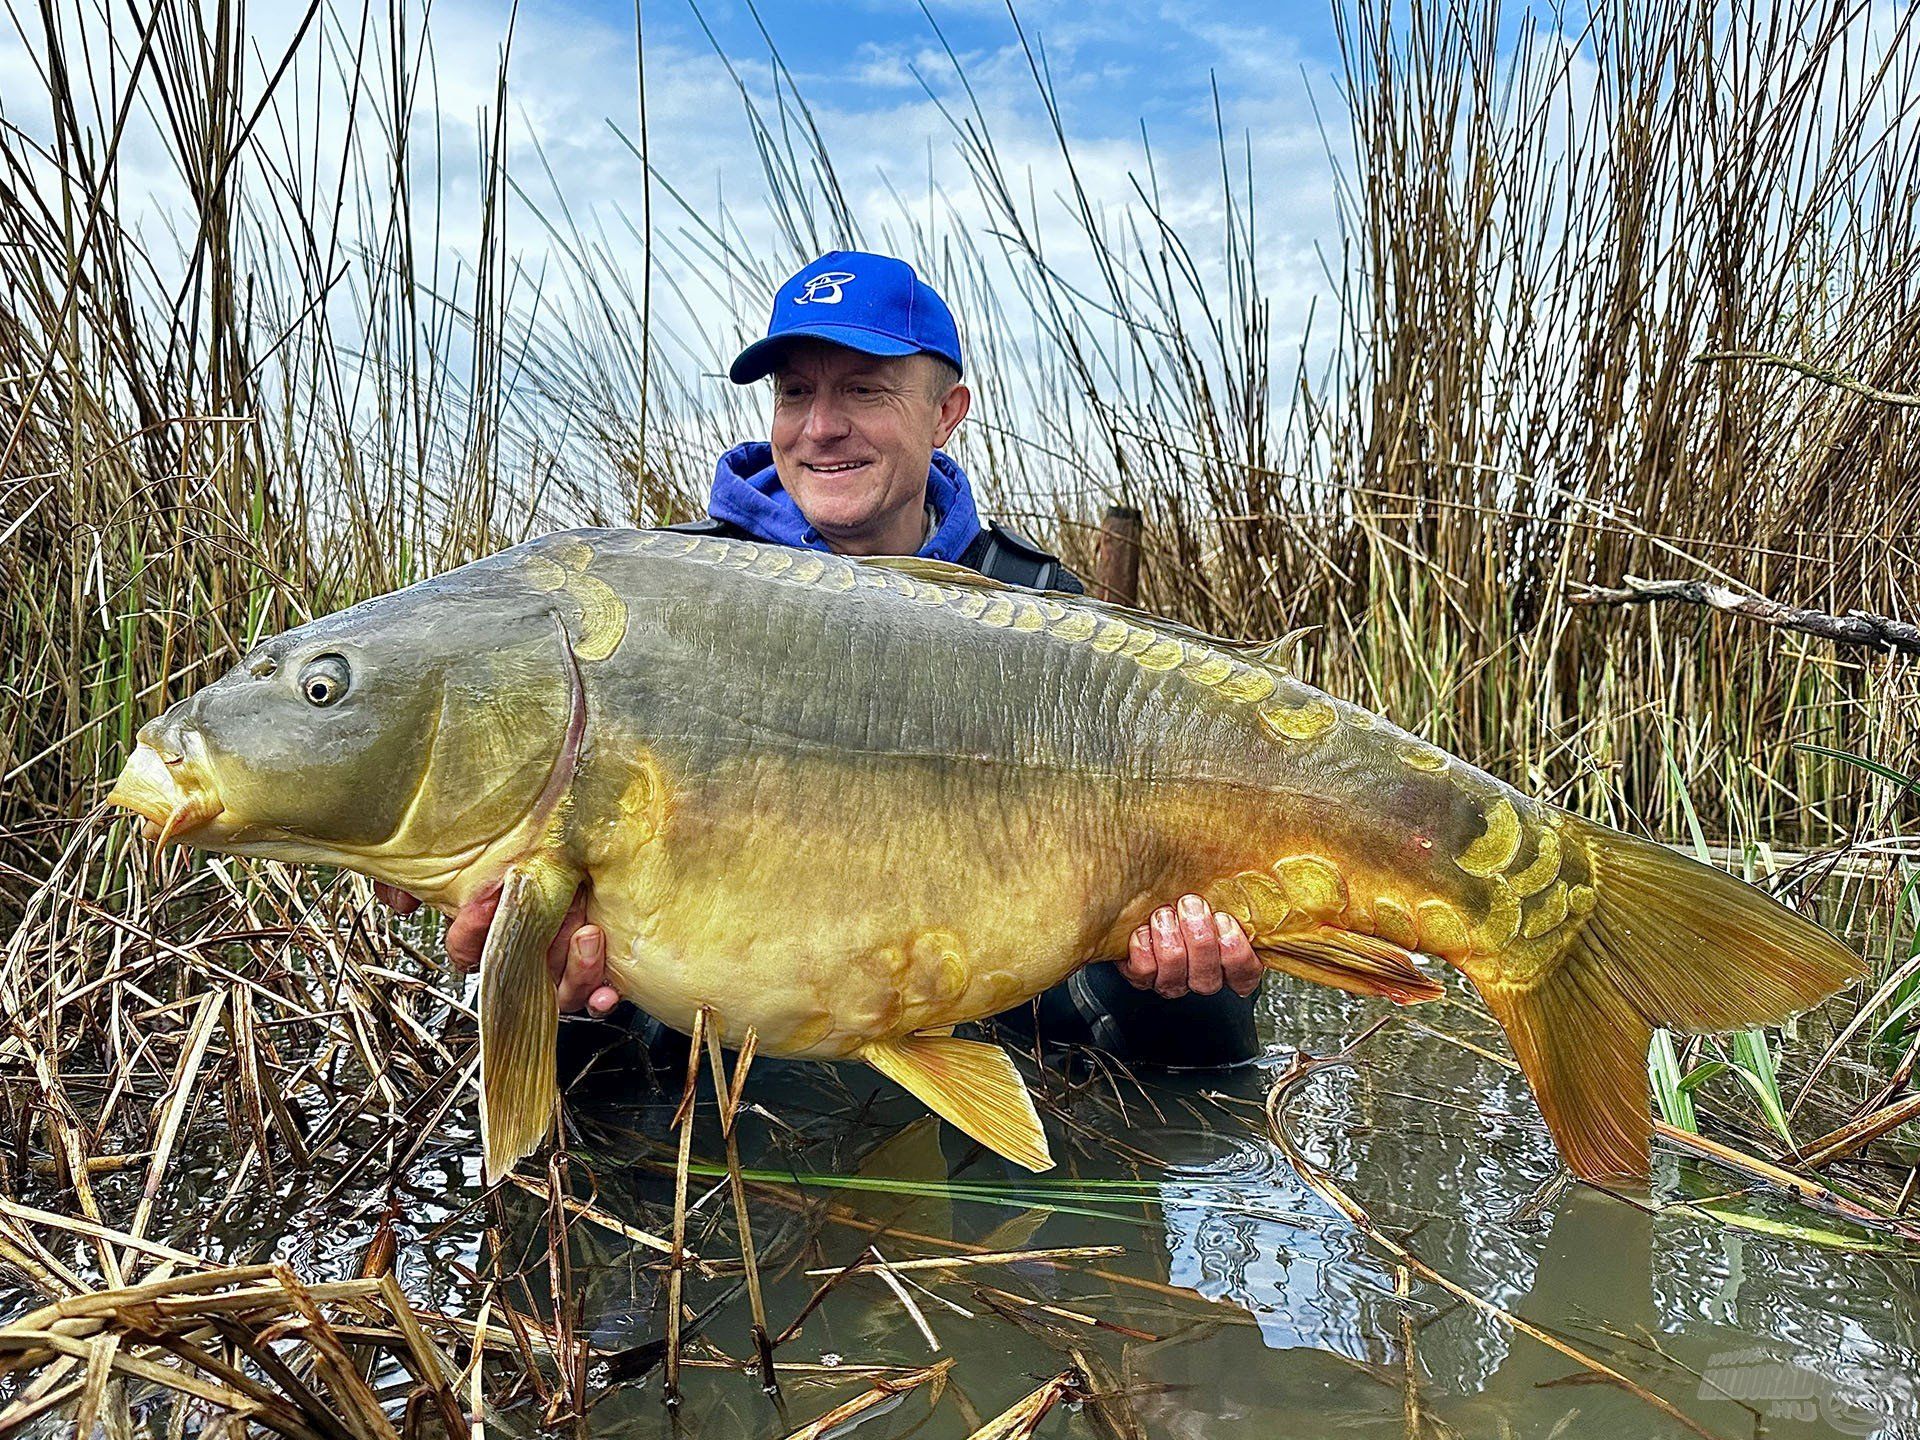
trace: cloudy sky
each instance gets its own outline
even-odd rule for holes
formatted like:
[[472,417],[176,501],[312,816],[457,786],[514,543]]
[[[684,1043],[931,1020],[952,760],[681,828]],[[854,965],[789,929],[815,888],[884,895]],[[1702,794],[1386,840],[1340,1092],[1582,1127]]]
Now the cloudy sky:
[[[320,285],[337,355],[382,350],[389,370],[430,354],[437,369],[459,374],[477,353],[457,324],[428,342],[382,340],[379,291],[393,263],[391,116],[397,50],[414,84],[403,217],[427,290],[469,312],[486,203],[482,158],[502,135],[510,186],[493,215],[494,251],[510,261],[503,308],[536,317],[553,341],[545,394],[592,397],[561,423],[603,435],[638,408],[631,341],[641,329],[652,339],[650,400],[734,436],[761,424],[759,398],[736,395],[718,372],[764,325],[772,284],[818,252],[850,239],[940,267],[971,357],[1014,356],[980,396],[1007,424],[1070,454],[1082,439],[1062,417],[1090,387],[1036,378],[1031,363],[1071,328],[1031,293],[1036,265],[1003,237],[1017,223],[1090,329],[1102,324],[1112,282],[1135,304],[1148,275],[1182,290],[1184,309],[1160,333],[1183,333],[1246,267],[1227,252],[1250,241],[1276,386],[1284,389],[1303,335],[1325,345],[1343,261],[1336,201],[1348,125],[1332,6],[1319,0],[1021,0],[1016,21],[1002,0],[763,0],[646,0],[639,57],[630,0],[329,0],[255,127],[242,166],[268,262],[294,278],[259,290],[286,310],[266,317],[276,333],[317,310],[304,301]],[[168,257],[193,253],[198,218],[153,76],[118,157],[120,206],[154,260],[160,304],[190,289],[165,273]],[[139,25],[122,6],[68,0],[55,6],[64,52],[90,61],[100,92],[76,100],[98,134],[124,80]],[[33,9],[14,4],[0,27],[0,120],[39,142],[52,133],[44,72],[51,46]],[[248,75],[236,114],[249,113],[293,40],[304,5],[255,3],[246,10]],[[978,182],[956,126],[984,126],[1015,216]],[[764,151],[790,146],[800,173],[800,211],[770,203]],[[848,208],[844,225],[825,207],[802,126],[815,127]],[[650,271],[638,121],[642,64],[653,176]],[[1115,361],[1096,383],[1103,392],[1144,383],[1122,372],[1127,343],[1111,340]],[[1092,234],[1124,256],[1119,270],[1103,269]],[[1254,373],[1223,347],[1214,358],[1222,374]],[[640,326],[637,296],[650,275],[652,324]],[[362,269],[340,281],[333,261],[344,254]],[[507,56],[504,108],[496,83]]]
[[[245,8],[247,75],[232,116],[251,115],[272,74],[278,87],[254,124],[237,173],[262,240],[248,255],[271,335],[323,318],[334,356],[400,371],[427,356],[442,373],[478,370],[460,320],[428,338],[392,338],[394,226],[391,101],[397,51],[415,80],[402,214],[426,288],[456,316],[471,312],[486,204],[483,163],[501,121],[510,185],[494,216],[494,251],[509,260],[503,307],[545,326],[555,363],[543,394],[566,395],[560,427],[603,434],[637,409],[633,358],[617,353],[641,328],[653,339],[651,397],[717,436],[761,425],[759,397],[736,394],[719,373],[740,344],[762,332],[773,282],[847,238],[949,269],[967,351],[1011,354],[999,385],[979,390],[991,366],[972,366],[977,390],[1013,428],[1046,419],[1049,443],[1064,452],[1077,444],[1049,399],[1067,392],[1021,368],[1063,330],[1029,292],[1036,267],[1002,241],[1010,219],[971,173],[955,125],[983,125],[1021,227],[1094,326],[1110,302],[1090,232],[1128,253],[1124,287],[1168,261],[1189,298],[1225,287],[1229,213],[1254,217],[1253,256],[1275,355],[1290,357],[1339,265],[1335,163],[1347,125],[1331,7],[1316,0],[1021,0],[1017,23],[1002,0],[762,0],[645,0],[643,54],[652,174],[652,319],[642,328],[636,299],[647,274],[634,5],[618,0],[329,0],[282,70],[306,6],[285,0]],[[74,105],[96,138],[111,130],[147,7],[58,0],[47,11],[14,3],[0,20],[0,120],[36,157],[45,196],[57,197],[47,70],[58,52],[80,73]],[[115,163],[117,211],[150,262],[149,307],[161,314],[194,288],[181,280],[200,225],[173,115],[196,108],[204,57],[179,67],[179,30],[219,13],[192,0],[166,0],[170,79],[148,72]],[[815,126],[846,202],[852,234],[827,211],[805,142],[793,145],[811,218],[770,203],[762,149],[784,124]],[[379,409],[349,384],[349,410],[357,419]],[[506,105],[496,100],[501,57],[507,56]]]
[[[759,323],[765,294],[736,275],[722,288],[707,274],[698,232],[725,209],[745,250],[784,263],[794,244],[765,202],[765,184],[742,88],[770,112],[778,84],[769,42],[817,125],[864,238],[872,248],[910,248],[909,224],[964,225],[981,235],[996,224],[957,153],[953,118],[977,100],[1003,167],[1038,220],[1053,262],[1076,282],[1096,279],[1070,205],[1071,182],[1034,67],[1044,67],[1089,208],[1115,227],[1139,208],[1137,187],[1157,186],[1163,211],[1194,244],[1198,264],[1215,263],[1224,208],[1215,103],[1239,188],[1251,169],[1259,219],[1258,256],[1281,340],[1305,324],[1309,302],[1326,288],[1318,248],[1334,236],[1333,177],[1315,103],[1339,137],[1342,114],[1331,12],[1324,6],[1116,0],[1084,5],[1035,0],[1018,10],[1026,44],[1000,0],[929,0],[930,16],[908,0],[852,0],[831,4],[768,3],[756,14],[737,0],[650,0],[644,12],[646,77],[660,265],[681,283],[701,326]],[[509,155],[520,198],[512,245],[525,254],[550,243],[541,228],[564,207],[616,267],[638,264],[628,225],[637,215],[641,172],[633,152],[638,110],[632,6],[612,0],[533,0],[517,10],[491,0],[441,0],[434,12],[438,115],[453,155],[478,143],[473,120],[492,101],[493,65],[511,24]],[[462,242],[459,186],[445,181],[451,244]]]

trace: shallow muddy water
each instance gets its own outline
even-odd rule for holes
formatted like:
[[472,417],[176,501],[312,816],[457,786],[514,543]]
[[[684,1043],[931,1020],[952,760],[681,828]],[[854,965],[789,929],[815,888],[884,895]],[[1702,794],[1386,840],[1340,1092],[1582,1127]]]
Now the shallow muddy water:
[[[1354,1067],[1319,1071],[1293,1094],[1289,1132],[1388,1233],[1455,1284],[1559,1338],[1685,1412],[1698,1432],[1439,1286],[1405,1277],[1303,1182],[1265,1135],[1264,1097],[1297,1049],[1328,1056],[1382,1015],[1382,1007],[1282,981],[1262,995],[1268,1058],[1233,1071],[1120,1078],[1050,1062],[1043,1106],[1058,1168],[1030,1178],[925,1117],[914,1102],[863,1070],[763,1060],[753,1068],[740,1129],[773,1328],[792,1320],[819,1282],[804,1271],[848,1263],[872,1240],[889,1261],[954,1252],[1116,1244],[1122,1255],[913,1273],[914,1296],[937,1351],[895,1294],[871,1274],[840,1283],[779,1353],[781,1361],[826,1367],[788,1380],[777,1403],[736,1370],[688,1367],[677,1416],[665,1408],[657,1365],[615,1383],[604,1364],[589,1370],[587,1434],[778,1437],[867,1388],[854,1367],[955,1361],[943,1396],[917,1390],[848,1432],[869,1440],[961,1437],[1073,1363],[1120,1396],[1109,1410],[1063,1405],[1037,1435],[1225,1440],[1282,1435],[1920,1436],[1915,1253],[1862,1253],[1767,1229],[1782,1219],[1859,1240],[1843,1223],[1755,1196],[1724,1200],[1736,1177],[1665,1151],[1641,1205],[1583,1186],[1551,1187],[1556,1162],[1524,1084],[1494,1063],[1418,1028],[1424,1022],[1479,1043],[1495,1039],[1457,1005],[1397,1017],[1360,1047]],[[587,1221],[566,1231],[571,1273],[552,1283],[544,1202],[510,1189],[496,1214],[507,1260],[528,1282],[511,1301],[547,1313],[555,1288],[576,1305],[578,1333],[604,1352],[645,1345],[663,1334],[664,1281],[650,1251]],[[664,1234],[671,1197],[670,1099],[614,1066],[576,1084],[570,1184],[609,1215]],[[473,1138],[451,1127],[427,1146],[398,1190],[399,1276],[415,1304],[473,1315],[486,1225]],[[354,1274],[387,1197],[350,1193],[321,1202],[312,1176],[240,1194],[208,1234],[175,1237],[231,1259],[271,1250],[312,1279]],[[710,1261],[736,1255],[713,1106],[702,1101],[689,1242]],[[747,1299],[736,1277],[687,1279],[696,1359],[750,1354]],[[494,1433],[536,1433],[543,1407],[525,1391],[493,1408]],[[210,1169],[194,1178],[210,1209],[229,1178]],[[1007,1317],[1012,1295],[1058,1307]],[[1687,1204],[1732,1206],[1737,1225]],[[135,1411],[164,1434],[164,1410]]]
[[[916,1114],[916,1105],[858,1071],[768,1061],[755,1068],[748,1098],[781,1118],[743,1120],[751,1168],[854,1178],[863,1188],[783,1187],[838,1207],[824,1222],[763,1198],[754,1205],[775,1328],[797,1312],[815,1284],[801,1270],[851,1261],[867,1238],[857,1222],[888,1226],[878,1247],[889,1260],[940,1253],[939,1239],[1003,1249],[1119,1244],[1123,1256],[917,1275],[970,1319],[912,1290],[952,1369],[950,1392],[930,1410],[922,1393],[859,1428],[861,1436],[963,1436],[1082,1354],[1102,1366],[1146,1434],[1187,1440],[1294,1433],[1407,1434],[1413,1410],[1464,1435],[1679,1435],[1687,1428],[1614,1384],[1582,1383],[1582,1366],[1431,1284],[1410,1283],[1302,1182],[1264,1133],[1263,1099],[1296,1047],[1332,1055],[1380,1010],[1309,986],[1274,984],[1263,997],[1270,1057],[1227,1073],[1140,1076],[1140,1086],[1093,1077],[1049,1124],[1059,1168],[1033,1180]],[[1920,1436],[1914,1257],[1853,1252],[1765,1230],[1770,1217],[1846,1228],[1772,1200],[1738,1199],[1739,1225],[1679,1205],[1732,1190],[1734,1177],[1670,1153],[1661,1155],[1646,1210],[1583,1185],[1543,1193],[1557,1166],[1522,1082],[1494,1064],[1401,1021],[1365,1042],[1355,1069],[1321,1071],[1294,1096],[1291,1133],[1386,1230],[1442,1275],[1623,1373],[1718,1436]],[[609,1212],[657,1214],[671,1188],[660,1166],[668,1105],[589,1078],[581,1085],[585,1156]],[[878,1279],[847,1280],[781,1351],[782,1360],[925,1365],[937,1356],[903,1305]],[[689,1369],[678,1427],[688,1435],[780,1435],[865,1386],[787,1387],[784,1414],[741,1374]],[[583,1328],[605,1347],[638,1344],[660,1333],[655,1275],[631,1275],[615,1242],[599,1264],[577,1252]],[[656,1373],[609,1395],[591,1413],[594,1434],[670,1435]],[[1160,1338],[1136,1339],[1061,1319],[1049,1339],[993,1314],[974,1285],[993,1285]],[[708,1320],[702,1333],[735,1356],[748,1353],[746,1298],[738,1294]],[[1113,1434],[1084,1410],[1054,1412],[1039,1434]],[[1434,1014],[1437,1025],[1483,1040],[1464,1010]],[[726,1195],[699,1177],[704,1212],[726,1213]],[[698,1312],[725,1284],[691,1282],[688,1302]]]

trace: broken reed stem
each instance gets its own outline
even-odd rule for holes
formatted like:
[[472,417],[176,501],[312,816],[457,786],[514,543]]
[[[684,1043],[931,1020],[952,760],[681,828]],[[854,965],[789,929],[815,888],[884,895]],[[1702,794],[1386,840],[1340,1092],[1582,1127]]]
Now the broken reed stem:
[[1787,604],[1725,585],[1699,580],[1653,580],[1627,574],[1620,587],[1575,585],[1567,597],[1574,606],[1628,605],[1667,601],[1696,605],[1750,619],[1766,625],[1842,643],[1920,657],[1920,625],[1860,611],[1838,614]]
[[213,1034],[214,1025],[226,1003],[225,991],[216,991],[205,996],[192,1026],[170,1089],[148,1173],[129,1231],[133,1240],[143,1239],[181,1124],[196,1094],[194,1082]]
[[692,1148],[697,1086],[701,1065],[703,1043],[708,1029],[709,1011],[704,1005],[697,1010],[690,1042],[683,1094],[673,1121],[679,1130],[675,1182],[671,1253],[669,1259],[667,1336],[664,1391],[665,1402],[676,1409],[681,1403],[679,1384],[683,1322],[682,1298],[684,1279],[687,1195]]
[[[1022,1263],[1042,1263],[1056,1267],[1066,1260],[1118,1256],[1126,1253],[1126,1247],[1116,1244],[1088,1245],[988,1252],[977,1254],[922,1257],[887,1261],[887,1267],[896,1272],[955,1269],[974,1266]],[[820,1267],[805,1271],[808,1279],[840,1274],[845,1267]]]
[[1085,1400],[1088,1396],[1088,1386],[1078,1367],[1070,1366],[1048,1380],[1007,1409],[973,1431],[968,1440],[1028,1440],[1048,1414],[1063,1400]]
[[[13,1379],[15,1402],[0,1414],[0,1434],[11,1434],[48,1409],[74,1401],[72,1432],[89,1436],[102,1417],[109,1385],[127,1381],[158,1388],[177,1399],[295,1440],[398,1440],[380,1399],[355,1367],[351,1347],[377,1343],[413,1376],[417,1402],[436,1406],[450,1437],[467,1429],[445,1365],[393,1277],[305,1284],[286,1266],[245,1266],[78,1293],[0,1326],[0,1371]],[[336,1323],[327,1308],[343,1309],[354,1318],[387,1322],[373,1327]],[[86,1370],[78,1386],[64,1383],[81,1362]]]
[[[666,1256],[673,1254],[673,1242],[619,1220],[600,1207],[570,1195],[559,1195],[559,1202],[568,1212],[597,1227]],[[554,1201],[555,1193],[547,1182],[515,1173],[505,1177],[513,1184],[548,1203]],[[682,1259],[707,1273],[705,1262],[694,1252],[682,1249]]]
[[488,1334],[493,1298],[494,1282],[488,1281],[474,1321],[470,1364],[466,1376],[468,1399],[467,1426],[474,1440],[482,1440],[485,1431],[484,1360],[489,1345]]
[[942,1347],[938,1338],[918,1305],[907,1291],[902,1281],[891,1273],[885,1258],[874,1245],[869,1245],[868,1252],[872,1258],[871,1268],[894,1295],[932,1352],[938,1354]]
[[1902,408],[1920,408],[1920,395],[1891,391],[1872,386],[1839,370],[1789,356],[1754,350],[1730,350],[1701,353],[1693,358],[1696,365],[1717,362],[1743,362],[1786,370],[1869,400]]
[[717,1027],[709,1023],[706,1032],[713,1082],[720,1109],[730,1193],[734,1210],[751,1313],[752,1333],[763,1389],[773,1394],[778,1388],[771,1338],[767,1321],[740,1160],[735,1122],[746,1077],[757,1049],[757,1034],[751,1026],[747,1029],[729,1081]]
[[975,1281],[971,1286],[972,1293],[983,1301],[996,1300],[1023,1310],[1036,1311],[1080,1325],[1109,1332],[1144,1343],[1156,1343],[1165,1337],[1158,1334],[1104,1319],[1088,1312],[1036,1299]]
[[[870,1263],[873,1252],[870,1248],[863,1250],[845,1265],[829,1272],[790,1322],[772,1342],[775,1348],[785,1344],[800,1332],[805,1322],[833,1289],[848,1277]],[[810,1276],[817,1272],[809,1272]]]
[[1802,1146],[1796,1163],[1810,1170],[1815,1170],[1855,1153],[1876,1138],[1920,1115],[1920,1093],[1916,1093],[1848,1122]]
[[[750,1188],[774,1204],[818,1215],[832,1223],[870,1236],[883,1235],[938,1249],[943,1248],[967,1255],[994,1254],[987,1246],[907,1229],[886,1220],[864,1215],[832,1201],[809,1200],[768,1182],[750,1182]],[[1120,1286],[1148,1293],[1174,1304],[1199,1308],[1213,1323],[1252,1326],[1258,1323],[1233,1302],[1204,1295],[1196,1291],[1102,1267],[1088,1266],[1078,1272]],[[797,1323],[789,1325],[777,1344],[785,1342],[797,1328]],[[839,1282],[838,1274],[824,1282],[823,1290]],[[811,1300],[803,1315],[814,1307]],[[862,1262],[855,1260],[848,1270]]]
[[1559,1353],[1602,1380],[1615,1385],[1705,1440],[1719,1439],[1670,1402],[1594,1357],[1488,1300],[1432,1268],[1405,1245],[1383,1232],[1364,1208],[1335,1181],[1331,1174],[1307,1159],[1294,1140],[1286,1123],[1286,1106],[1302,1080],[1326,1068],[1352,1065],[1351,1046],[1339,1057],[1323,1059],[1300,1052],[1268,1093],[1266,1109],[1268,1135],[1309,1187],[1351,1223],[1368,1240],[1408,1270],[1474,1308]]
[[1411,1277],[1408,1268],[1403,1264],[1395,1266],[1395,1295],[1400,1301],[1399,1327],[1402,1345],[1403,1389],[1403,1430],[1407,1440],[1419,1440],[1423,1427],[1419,1388],[1419,1373],[1411,1296]]

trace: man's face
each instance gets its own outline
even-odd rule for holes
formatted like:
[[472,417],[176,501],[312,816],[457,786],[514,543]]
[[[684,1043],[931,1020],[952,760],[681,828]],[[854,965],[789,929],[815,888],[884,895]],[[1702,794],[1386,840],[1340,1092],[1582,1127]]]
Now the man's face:
[[[809,521],[835,548],[860,553],[914,553],[923,535],[926,480],[932,451],[943,444],[966,411],[970,397],[965,385],[943,385],[941,365],[931,356],[879,357],[809,339],[788,348],[775,375],[771,446],[780,481]],[[905,551],[897,548],[910,528],[913,533]]]

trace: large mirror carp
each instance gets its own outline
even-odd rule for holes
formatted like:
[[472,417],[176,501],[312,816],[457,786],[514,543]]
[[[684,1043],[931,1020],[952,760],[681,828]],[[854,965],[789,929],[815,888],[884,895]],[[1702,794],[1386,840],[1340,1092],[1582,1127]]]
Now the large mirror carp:
[[1646,1060],[1652,1026],[1707,1032],[1784,1020],[1854,978],[1860,961],[1821,928],[1729,874],[1536,800],[1373,715],[1300,682],[1275,655],[1080,597],[1022,591],[934,561],[870,560],[668,532],[584,530],[548,536],[260,642],[231,672],[147,724],[111,799],[147,818],[152,836],[217,851],[347,867],[452,910],[492,881],[504,886],[481,966],[482,1123],[487,1169],[496,1178],[543,1141],[555,1107],[556,1000],[543,957],[579,884],[590,882],[589,918],[606,930],[609,983],[662,1022],[688,1032],[705,1005],[727,1044],[754,1030],[762,1053],[867,1062],[996,1152],[1036,1170],[1052,1163],[1032,1100],[1005,1050],[951,1031],[1044,991],[1085,963],[1119,956],[1154,904],[1191,890],[1238,917],[1269,968],[1405,1004],[1442,993],[1417,957],[1441,959],[1465,973],[1505,1030],[1564,1159],[1582,1177],[1645,1175],[1650,1134]]

